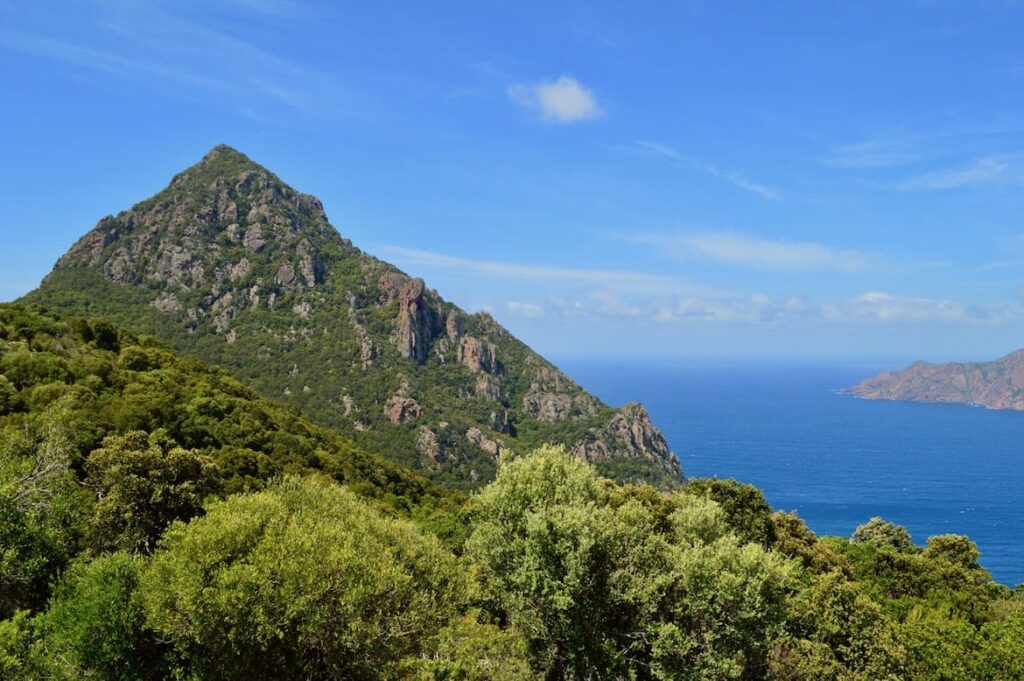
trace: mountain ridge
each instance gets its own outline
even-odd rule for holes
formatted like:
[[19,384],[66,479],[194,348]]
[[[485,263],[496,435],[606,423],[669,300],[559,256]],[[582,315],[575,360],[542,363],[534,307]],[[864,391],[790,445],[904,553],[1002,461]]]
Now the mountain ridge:
[[337,428],[369,450],[380,452],[455,486],[472,486],[492,478],[501,451],[526,449],[548,441],[563,444],[613,477],[675,485],[683,479],[677,459],[641,404],[613,409],[582,389],[559,369],[519,341],[487,313],[468,313],[394,266],[361,251],[331,225],[318,198],[297,191],[240,152],[218,144],[195,165],[175,175],[165,189],[118,214],[105,217],[71,247],[28,299],[67,314],[109,317],[133,330],[157,336],[177,350],[223,366],[264,393],[304,410],[321,424]]
[[995,409],[1024,410],[1024,349],[1019,349],[995,360],[984,362],[954,362],[939,364],[917,361],[901,371],[889,371],[865,380],[850,388],[848,392],[862,398],[931,402],[972,404]]

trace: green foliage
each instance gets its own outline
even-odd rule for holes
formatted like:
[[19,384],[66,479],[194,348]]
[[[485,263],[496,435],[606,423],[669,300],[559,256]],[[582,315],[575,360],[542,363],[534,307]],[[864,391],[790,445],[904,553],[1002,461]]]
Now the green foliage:
[[86,462],[86,483],[97,496],[90,531],[91,544],[101,550],[125,550],[138,553],[150,553],[166,526],[175,520],[187,520],[200,512],[203,499],[217,489],[216,468],[210,458],[175,446],[164,430],[158,430],[148,435],[142,431],[135,431],[122,436],[107,436],[102,447],[90,453]]
[[795,512],[787,513],[778,510],[771,517],[775,532],[774,550],[786,556],[799,559],[804,568],[813,573],[820,574],[836,571],[849,575],[850,568],[845,558],[827,543],[819,542],[817,537],[798,516]]
[[[900,641],[897,625],[885,615],[881,608],[853,582],[849,581],[838,572],[814,577],[809,587],[801,591],[793,601],[788,627],[794,639],[782,644],[783,653],[776,652],[786,662],[775,667],[772,674],[777,677],[802,679],[851,678],[866,681],[880,679],[900,679],[909,664],[909,655]],[[786,676],[795,669],[795,675]]]
[[496,479],[470,500],[441,490],[407,470],[368,454],[343,435],[317,426],[292,408],[265,400],[226,374],[180,358],[157,343],[87,319],[60,320],[32,306],[2,305],[0,314],[0,677],[18,679],[410,678],[437,681],[591,678],[836,680],[915,679],[1024,679],[1024,593],[994,583],[980,564],[978,547],[961,535],[941,535],[916,548],[906,530],[876,517],[857,530],[852,540],[817,536],[793,513],[773,512],[758,489],[730,480],[694,480],[674,494],[642,484],[618,485],[555,446],[504,458]]
[[651,673],[658,678],[725,679],[753,673],[763,666],[770,642],[780,630],[791,574],[788,564],[753,544],[742,545],[728,530],[722,509],[703,497],[680,497],[663,526],[638,497],[611,506],[593,469],[555,448],[543,448],[502,467],[496,480],[474,500],[475,527],[465,553],[475,567],[479,602],[492,616],[509,621],[526,636],[534,669],[550,678],[612,677]]
[[762,492],[753,486],[730,479],[695,479],[688,480],[685,490],[687,494],[710,498],[721,506],[733,531],[744,541],[754,542],[766,548],[771,546],[775,540],[775,526],[772,519],[772,508],[767,502]]
[[64,575],[45,614],[40,617],[41,639],[33,652],[36,662],[56,678],[133,679],[164,679],[169,670],[166,647],[144,623],[144,615],[137,591],[139,574],[144,565],[140,559],[124,553],[114,553],[76,564]]
[[905,528],[884,520],[877,516],[872,518],[866,523],[858,527],[853,534],[851,540],[855,543],[864,543],[879,547],[888,546],[898,549],[905,549],[913,545],[911,537]]
[[403,658],[419,655],[428,641],[454,616],[462,595],[454,559],[432,538],[422,534],[406,521],[387,519],[350,492],[324,481],[291,479],[274,488],[213,503],[204,517],[172,527],[142,578],[142,595],[151,625],[166,638],[207,678],[283,678],[291,676],[318,678],[365,678],[388,675]]
[[482,623],[472,614],[455,619],[439,633],[436,640],[421,658],[409,661],[403,675],[422,681],[523,681],[536,678],[528,665],[526,642],[516,630],[503,629],[493,624]]

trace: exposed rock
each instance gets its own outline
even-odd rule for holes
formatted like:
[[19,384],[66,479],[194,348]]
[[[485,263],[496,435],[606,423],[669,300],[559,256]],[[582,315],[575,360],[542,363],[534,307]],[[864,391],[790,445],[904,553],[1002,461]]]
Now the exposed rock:
[[308,319],[312,309],[311,304],[307,301],[303,301],[298,303],[292,307],[292,312],[300,318],[303,319]]
[[458,350],[458,361],[474,371],[483,372],[490,374],[498,373],[497,347],[492,343],[483,342],[471,336],[465,336],[460,339]]
[[491,427],[494,431],[505,434],[510,434],[512,427],[511,416],[507,410],[502,409],[491,413]]
[[402,287],[410,278],[398,272],[390,271],[381,275],[378,280],[377,284],[381,294],[381,304],[388,304],[397,298]]
[[346,394],[341,396],[342,401],[344,410],[343,412],[343,416],[348,417],[351,415],[355,407],[354,400],[348,395]]
[[422,409],[415,399],[395,395],[390,398],[386,404],[384,409],[384,413],[393,424],[398,424],[405,423],[420,417]]
[[466,433],[466,439],[471,443],[478,446],[484,451],[493,456],[497,457],[502,450],[501,444],[496,440],[488,438],[476,427],[470,427]]
[[396,342],[401,356],[419,363],[425,361],[429,353],[429,347],[434,335],[434,328],[436,321],[434,310],[426,301],[424,297],[425,288],[423,280],[418,278],[405,280],[398,292],[399,315],[396,336]]
[[475,395],[485,397],[497,401],[501,399],[501,387],[498,379],[488,374],[481,374],[477,380],[475,387]]
[[230,345],[235,343],[237,339],[237,333],[235,329],[231,329],[226,335],[225,338],[226,342]]
[[299,260],[299,271],[307,286],[312,287],[318,283],[319,273],[320,268],[316,252],[310,242],[306,239],[301,239],[296,250]]
[[350,323],[355,333],[360,349],[360,358],[361,368],[364,372],[371,368],[374,360],[378,355],[378,351],[365,327],[359,323],[358,318],[351,306],[348,314]]
[[573,449],[573,454],[581,459],[593,462],[615,459],[642,459],[650,461],[666,472],[678,476],[680,469],[679,460],[669,447],[663,435],[651,422],[647,411],[640,403],[629,403],[618,410],[608,423],[601,427],[591,430]]
[[247,228],[243,240],[244,247],[254,253],[259,252],[266,244],[260,224],[251,223]]
[[275,283],[276,283],[286,288],[291,288],[297,283],[295,271],[291,263],[286,262],[280,266],[275,276]]
[[443,464],[447,457],[445,449],[439,442],[436,435],[432,430],[425,426],[421,426],[418,430],[417,443],[417,448],[420,454],[437,464]]
[[180,312],[182,307],[177,297],[174,293],[165,293],[150,303],[151,305],[162,312],[168,314]]
[[994,409],[1024,409],[1024,348],[991,362],[934,364],[923,362],[916,362],[903,371],[882,373],[855,386],[847,391],[863,398],[933,402],[976,404]]
[[251,269],[251,264],[248,258],[243,257],[240,261],[231,267],[229,273],[229,277],[232,282],[245,277]]
[[595,414],[600,404],[594,397],[584,392],[563,373],[550,366],[542,366],[538,370],[528,391],[523,398],[524,411],[530,417],[545,421],[586,418]]
[[448,313],[445,323],[447,338],[453,342],[457,342],[462,333],[462,326],[461,317],[453,311]]

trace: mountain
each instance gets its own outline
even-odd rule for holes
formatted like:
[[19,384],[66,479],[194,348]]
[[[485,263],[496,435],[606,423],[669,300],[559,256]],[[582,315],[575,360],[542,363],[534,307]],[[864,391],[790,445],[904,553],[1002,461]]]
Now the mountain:
[[613,478],[643,480],[671,486],[683,479],[678,460],[639,403],[613,409],[586,391],[484,313],[469,314],[393,266],[362,252],[330,225],[319,200],[292,189],[273,174],[230,147],[217,146],[194,166],[175,176],[165,190],[117,215],[105,217],[61,258],[39,288],[25,298],[67,315],[106,317],[137,333],[154,335],[181,353],[221,366],[266,395],[295,406],[320,423],[340,430],[368,451],[378,452],[453,486],[475,486],[493,478],[497,456],[504,450],[526,451],[544,442],[563,444]]
[[902,371],[887,372],[863,381],[848,391],[862,398],[974,404],[996,409],[1024,409],[1024,348],[991,362],[932,364],[918,361]]

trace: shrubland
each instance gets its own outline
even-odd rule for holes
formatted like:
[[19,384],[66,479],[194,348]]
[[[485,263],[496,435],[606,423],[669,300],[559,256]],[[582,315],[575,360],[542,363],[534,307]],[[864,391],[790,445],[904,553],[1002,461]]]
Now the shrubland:
[[32,306],[0,306],[0,678],[23,679],[649,679],[1024,679],[1024,593],[993,582],[968,537],[939,535],[920,548],[903,528],[874,517],[848,539],[816,536],[796,514],[773,511],[757,488],[729,480],[694,480],[671,492],[640,484],[618,484],[554,445],[500,456],[495,479],[472,496],[448,491],[259,395],[227,376],[98,320],[63,320]]

